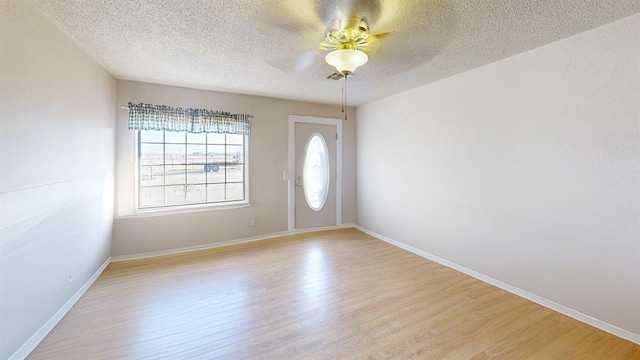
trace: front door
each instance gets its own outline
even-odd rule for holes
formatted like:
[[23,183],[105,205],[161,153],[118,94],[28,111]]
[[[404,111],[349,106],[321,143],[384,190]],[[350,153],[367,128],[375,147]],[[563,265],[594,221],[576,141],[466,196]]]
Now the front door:
[[295,229],[305,229],[332,226],[336,225],[336,216],[337,148],[337,125],[296,122],[294,143],[295,159],[294,181],[295,187],[294,193],[295,201]]

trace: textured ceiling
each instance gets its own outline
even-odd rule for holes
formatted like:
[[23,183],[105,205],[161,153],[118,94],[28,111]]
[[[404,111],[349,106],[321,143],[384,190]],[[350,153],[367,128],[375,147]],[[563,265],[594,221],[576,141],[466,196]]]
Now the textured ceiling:
[[31,0],[41,11],[117,78],[181,86],[335,104],[341,101],[341,82],[324,78],[333,71],[323,60],[325,53],[317,49],[327,25],[338,13],[356,12],[368,18],[373,33],[391,32],[370,56],[369,63],[358,69],[348,83],[349,105],[358,105],[394,94],[502,59],[640,12],[640,0],[605,1],[599,0],[381,0],[377,1],[241,0],[132,1],[128,0]]

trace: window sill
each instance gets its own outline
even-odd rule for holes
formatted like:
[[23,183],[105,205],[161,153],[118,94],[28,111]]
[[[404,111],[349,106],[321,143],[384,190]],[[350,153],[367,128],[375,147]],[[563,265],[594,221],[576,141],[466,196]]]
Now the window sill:
[[132,214],[113,217],[116,219],[141,218],[148,217],[153,217],[173,215],[192,213],[225,210],[230,210],[244,208],[252,206],[249,202],[238,202],[236,203],[221,205],[203,204],[186,206],[170,207],[154,209],[147,209],[139,210]]

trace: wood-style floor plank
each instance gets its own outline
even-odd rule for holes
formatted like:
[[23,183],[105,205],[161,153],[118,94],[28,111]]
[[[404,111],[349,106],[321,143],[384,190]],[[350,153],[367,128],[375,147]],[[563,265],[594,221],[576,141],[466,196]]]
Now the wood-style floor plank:
[[351,229],[345,229],[284,237],[252,243],[142,260],[112,263],[65,317],[30,355],[30,359],[402,359],[640,359],[640,346],[616,337],[492,286]]

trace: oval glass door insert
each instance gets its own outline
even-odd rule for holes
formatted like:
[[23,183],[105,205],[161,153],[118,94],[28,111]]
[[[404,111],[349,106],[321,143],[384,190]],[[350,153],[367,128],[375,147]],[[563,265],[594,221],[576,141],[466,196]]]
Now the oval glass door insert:
[[329,187],[329,164],[328,149],[324,137],[319,133],[313,133],[307,142],[304,159],[302,175],[304,195],[307,203],[310,208],[315,211],[320,211],[323,207],[327,198]]

